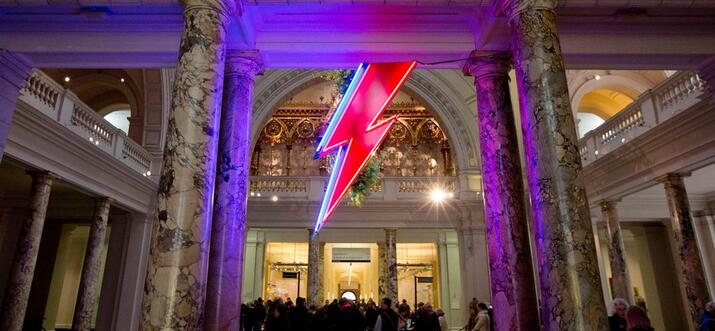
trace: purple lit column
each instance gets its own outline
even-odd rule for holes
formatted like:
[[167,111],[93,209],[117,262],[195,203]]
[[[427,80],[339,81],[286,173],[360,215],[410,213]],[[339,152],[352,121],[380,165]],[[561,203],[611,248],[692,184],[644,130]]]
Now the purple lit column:
[[482,162],[482,175],[490,272],[492,304],[494,308],[494,321],[496,329],[505,331],[534,330],[539,328],[538,310],[529,243],[526,212],[524,202],[524,192],[514,117],[510,99],[508,71],[512,57],[508,54],[494,54],[487,56],[474,56],[464,65],[464,73],[474,76],[477,95],[477,106]]
[[696,240],[689,202],[682,175],[678,174],[668,174],[657,179],[664,185],[670,212],[672,234],[677,250],[681,274],[680,278],[684,287],[692,325],[698,326],[699,318],[706,304],[711,300],[708,290],[699,250]]
[[2,160],[4,149],[19,93],[26,83],[26,79],[31,75],[31,67],[29,61],[24,57],[18,54],[15,54],[4,49],[0,49],[0,163]]
[[602,217],[607,226],[608,244],[608,253],[612,276],[611,282],[613,297],[618,298],[626,299],[630,304],[634,304],[628,268],[625,259],[625,252],[622,238],[621,229],[616,206],[616,201],[610,200],[603,200],[598,203],[601,207]]
[[253,85],[255,76],[263,71],[262,61],[257,51],[228,51],[226,55],[218,155],[210,253],[204,326],[205,330],[240,330],[240,314],[242,275],[245,242],[247,194],[249,183]]
[[145,287],[142,330],[194,330],[202,328],[208,269],[211,224],[215,177],[224,68],[226,27],[237,8],[232,0],[211,1],[185,0],[184,24],[173,92],[172,111],[169,120],[157,202],[157,219],[154,225]]
[[512,43],[517,81],[520,92],[520,108],[526,168],[531,205],[532,227],[537,255],[537,264],[540,286],[541,321],[544,330],[608,330],[606,309],[603,299],[589,209],[584,185],[581,179],[581,161],[578,148],[574,118],[571,110],[566,78],[556,26],[554,9],[557,0],[500,0],[499,5],[508,18],[512,31]]
[[52,184],[55,176],[48,172],[31,172],[32,184],[29,202],[29,210],[30,214],[25,221],[19,237],[14,259],[7,284],[0,312],[0,330],[7,331],[18,331],[22,330],[39,250]]

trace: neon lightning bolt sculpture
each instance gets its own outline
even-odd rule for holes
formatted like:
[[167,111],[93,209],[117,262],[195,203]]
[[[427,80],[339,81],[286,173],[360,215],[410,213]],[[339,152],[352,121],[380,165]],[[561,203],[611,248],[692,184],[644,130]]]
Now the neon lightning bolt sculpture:
[[416,65],[415,61],[409,62],[362,64],[357,69],[349,86],[329,123],[325,133],[317,148],[316,159],[337,150],[338,151],[333,170],[330,177],[316,223],[314,233],[317,234],[335,209],[359,174],[366,166],[369,160],[386,137],[397,116],[380,121],[385,109],[394,97]]

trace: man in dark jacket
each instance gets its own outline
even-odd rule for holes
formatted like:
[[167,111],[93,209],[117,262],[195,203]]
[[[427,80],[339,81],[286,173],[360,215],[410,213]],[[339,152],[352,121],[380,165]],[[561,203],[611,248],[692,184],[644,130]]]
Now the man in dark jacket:
[[299,297],[295,301],[295,306],[290,309],[290,314],[291,326],[293,331],[310,331],[310,315],[305,305],[305,298]]
[[392,303],[391,299],[387,298],[383,298],[380,311],[374,328],[375,331],[397,331],[399,323],[399,316],[392,308]]
[[422,306],[417,313],[416,324],[415,331],[440,331],[439,321],[437,315],[433,310],[431,304],[427,303]]

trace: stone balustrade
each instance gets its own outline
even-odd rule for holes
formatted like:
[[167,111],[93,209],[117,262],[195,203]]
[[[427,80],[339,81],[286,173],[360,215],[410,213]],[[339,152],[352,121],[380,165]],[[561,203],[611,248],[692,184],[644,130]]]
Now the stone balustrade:
[[709,94],[706,84],[695,72],[684,71],[676,73],[652,89],[647,91],[631,104],[597,128],[589,132],[579,140],[579,148],[583,164],[586,165],[625,144],[661,123],[667,121],[679,113],[688,109],[702,100],[705,94]]
[[[269,199],[275,196],[285,199],[320,201],[323,197],[328,179],[323,177],[271,176],[252,176],[250,180],[250,198],[258,198]],[[394,200],[427,198],[434,189],[438,188],[448,196],[458,196],[459,189],[457,177],[450,176],[448,177],[384,177],[381,182],[372,189],[369,200]]]
[[144,176],[151,176],[150,172],[152,160],[151,155],[140,145],[127,137],[124,132],[116,128],[82,101],[72,92],[56,82],[39,70],[34,70],[28,81],[27,85],[21,92],[19,99],[45,115],[51,118],[100,150],[108,153]]

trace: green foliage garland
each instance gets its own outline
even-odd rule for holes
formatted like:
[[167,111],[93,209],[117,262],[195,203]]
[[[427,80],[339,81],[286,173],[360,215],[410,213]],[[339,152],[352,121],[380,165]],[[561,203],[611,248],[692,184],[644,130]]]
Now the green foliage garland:
[[[363,201],[371,194],[375,187],[379,186],[382,179],[382,175],[380,171],[380,158],[373,156],[351,187],[349,194],[349,205],[354,206],[361,206]],[[334,83],[338,94],[337,99],[339,100],[345,92],[350,82],[353,71],[349,70],[335,70],[329,72],[323,76],[323,78]]]

